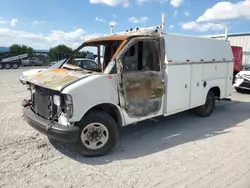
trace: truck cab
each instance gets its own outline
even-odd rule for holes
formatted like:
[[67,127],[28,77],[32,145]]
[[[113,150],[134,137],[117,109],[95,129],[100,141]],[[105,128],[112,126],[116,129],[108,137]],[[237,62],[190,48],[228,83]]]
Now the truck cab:
[[[233,69],[233,56],[230,42],[198,37],[163,33],[155,29],[151,32],[145,31],[126,32],[89,40],[85,42],[75,50],[62,66],[56,69],[49,69],[30,76],[26,80],[30,88],[30,100],[23,101],[25,119],[31,126],[49,137],[59,140],[73,143],[80,154],[89,157],[105,155],[113,149],[118,140],[120,128],[124,126],[148,119],[160,116],[167,116],[190,109],[194,110],[199,116],[206,117],[210,116],[214,109],[216,99],[221,100],[231,96]],[[80,51],[95,46],[98,55],[103,54],[103,63],[98,59],[99,68],[94,70],[77,67],[75,61],[75,54]]]

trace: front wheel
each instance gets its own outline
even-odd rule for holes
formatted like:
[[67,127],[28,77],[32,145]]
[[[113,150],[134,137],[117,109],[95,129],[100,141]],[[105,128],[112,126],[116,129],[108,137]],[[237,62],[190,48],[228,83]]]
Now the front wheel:
[[117,142],[118,138],[118,126],[114,119],[108,114],[105,112],[101,111],[98,111],[91,113],[84,117],[78,124],[79,128],[80,128],[79,135],[77,142],[75,144],[76,148],[81,155],[88,157],[95,157],[102,156],[106,154],[112,150],[115,146]]
[[211,115],[214,109],[215,105],[215,97],[213,92],[209,91],[207,95],[206,101],[205,104],[195,109],[196,114],[202,117],[207,117]]

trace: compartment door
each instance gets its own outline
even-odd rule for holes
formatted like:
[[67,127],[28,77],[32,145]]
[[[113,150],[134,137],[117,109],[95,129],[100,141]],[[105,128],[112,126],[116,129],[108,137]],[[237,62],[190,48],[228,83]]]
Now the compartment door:
[[185,109],[189,107],[190,99],[190,87],[191,87],[190,83],[190,79],[191,65],[189,64],[186,64],[182,65],[169,65],[168,68],[168,73],[167,94],[167,114],[171,113]]
[[194,64],[192,65],[191,76],[191,91],[190,107],[193,107],[201,105],[205,103],[205,97],[207,96],[204,96],[204,89],[202,79],[202,68],[203,64]]
[[233,88],[232,84],[233,84],[232,78],[233,79],[234,63],[235,62],[230,62],[229,64],[228,62],[227,70],[226,89],[225,97],[226,97],[230,96],[232,92],[232,86]]

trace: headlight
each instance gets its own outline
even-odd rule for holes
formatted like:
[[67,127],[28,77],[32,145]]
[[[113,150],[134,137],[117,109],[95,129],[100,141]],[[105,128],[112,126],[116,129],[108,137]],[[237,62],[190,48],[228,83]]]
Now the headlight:
[[67,118],[71,118],[73,115],[73,101],[71,96],[69,95],[65,95],[64,98],[64,113],[65,113]]
[[60,106],[61,105],[61,101],[60,96],[56,95],[54,95],[53,99],[54,103],[56,106]]

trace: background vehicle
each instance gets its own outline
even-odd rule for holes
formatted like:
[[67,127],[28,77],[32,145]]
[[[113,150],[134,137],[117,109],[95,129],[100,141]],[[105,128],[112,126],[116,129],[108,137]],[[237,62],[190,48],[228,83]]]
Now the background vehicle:
[[92,53],[87,53],[86,58],[86,59],[90,59],[94,60],[96,56],[97,55],[95,55]]
[[242,66],[242,70],[248,70],[249,72],[250,68],[250,64],[246,64]]
[[244,69],[237,74],[235,78],[235,82],[233,86],[234,86],[234,87],[237,92],[241,92],[245,90],[246,90],[250,91],[250,65],[244,65]]
[[15,69],[19,68],[20,64],[21,66],[22,59],[28,57],[28,56],[27,52],[26,54],[23,54],[15,56],[4,58],[0,60],[0,69],[11,69],[11,68]]
[[75,58],[75,65],[76,65],[84,69],[89,69],[87,70],[94,69],[98,69],[98,65],[93,59],[81,58]]
[[35,66],[41,66],[43,64],[43,60],[42,62],[39,58],[35,57],[30,57],[30,58],[23,60],[22,63],[23,66],[32,66],[30,65]]

